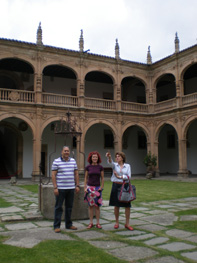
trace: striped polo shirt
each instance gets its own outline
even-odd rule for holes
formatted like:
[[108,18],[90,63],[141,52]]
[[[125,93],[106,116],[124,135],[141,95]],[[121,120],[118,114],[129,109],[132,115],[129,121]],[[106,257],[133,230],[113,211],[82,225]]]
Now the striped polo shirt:
[[57,171],[56,177],[57,187],[59,189],[75,189],[75,180],[74,171],[78,169],[76,161],[73,158],[69,157],[68,161],[66,161],[60,157],[53,161],[52,167],[52,171]]

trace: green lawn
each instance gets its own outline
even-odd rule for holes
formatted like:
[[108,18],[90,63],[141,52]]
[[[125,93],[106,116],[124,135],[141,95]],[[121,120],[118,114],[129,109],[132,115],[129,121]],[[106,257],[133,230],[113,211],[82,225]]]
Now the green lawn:
[[3,208],[12,206],[13,204],[6,201],[5,199],[1,198],[0,199],[0,208]]
[[[132,182],[136,187],[136,193],[137,197],[134,202],[137,206],[140,202],[149,202],[163,200],[169,200],[181,198],[192,197],[197,197],[197,183],[190,183],[170,181],[150,180],[144,179],[146,180],[137,180],[137,179]],[[112,184],[111,181],[106,181],[104,186],[103,197],[104,200],[108,200],[110,195],[111,187]]]
[[[136,205],[140,203],[141,202],[149,202],[163,200],[169,200],[181,198],[192,197],[197,197],[197,183],[183,182],[171,181],[149,180],[146,179],[142,180],[143,179],[137,180],[137,179],[132,182],[136,187],[137,199],[134,201]],[[109,200],[112,183],[108,179],[104,184],[103,199],[105,200]],[[18,186],[23,188],[34,193],[38,193],[39,189],[39,187],[36,183],[32,185],[18,185]],[[81,191],[83,191],[83,188],[81,188]]]
[[124,263],[125,261],[116,258],[106,253],[102,250],[91,246],[88,242],[82,241],[84,242],[76,241],[60,241],[54,240],[52,241],[45,241],[30,249],[24,248],[20,248],[12,246],[4,245],[0,244],[0,261],[3,263],[61,263],[65,262],[66,263],[83,263],[92,262],[99,263],[103,262],[116,263]]
[[34,193],[38,193],[39,189],[39,185],[35,184],[31,184],[33,185],[16,185],[18,186],[29,191],[30,191]]
[[[175,227],[175,228],[191,232],[197,233],[197,220],[189,221],[183,221],[179,220],[175,222],[174,221],[173,227]],[[176,216],[193,215],[197,215],[197,209],[188,209],[190,210],[180,211],[175,213]]]

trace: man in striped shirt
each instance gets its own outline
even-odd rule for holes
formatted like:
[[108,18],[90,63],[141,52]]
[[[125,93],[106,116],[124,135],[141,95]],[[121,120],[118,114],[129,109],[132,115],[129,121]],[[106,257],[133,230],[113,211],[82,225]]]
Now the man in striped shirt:
[[77,165],[75,159],[70,157],[70,150],[68,146],[64,146],[61,153],[61,156],[53,161],[52,168],[52,180],[54,188],[54,193],[56,200],[55,206],[54,225],[54,231],[57,233],[61,232],[60,227],[61,223],[61,219],[63,211],[62,207],[65,199],[65,228],[67,229],[76,230],[77,228],[72,225],[71,216],[74,198],[74,190],[77,194],[80,190],[79,185],[79,177]]

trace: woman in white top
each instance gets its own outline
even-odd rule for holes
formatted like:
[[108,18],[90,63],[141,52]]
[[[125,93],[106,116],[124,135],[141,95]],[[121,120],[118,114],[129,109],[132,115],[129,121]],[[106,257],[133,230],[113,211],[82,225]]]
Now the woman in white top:
[[123,203],[118,200],[118,191],[121,187],[123,183],[124,180],[130,180],[131,176],[131,168],[129,164],[125,163],[126,159],[125,154],[122,152],[116,152],[115,157],[117,162],[113,162],[110,152],[106,152],[106,156],[108,160],[108,164],[112,167],[113,171],[113,172],[111,179],[112,183],[113,181],[111,192],[109,204],[110,206],[114,206],[114,211],[116,223],[115,222],[114,228],[117,229],[119,228],[119,208],[121,207],[125,207],[125,215],[126,219],[125,226],[128,230],[132,231],[134,229],[129,225],[130,215],[130,211],[131,203]]

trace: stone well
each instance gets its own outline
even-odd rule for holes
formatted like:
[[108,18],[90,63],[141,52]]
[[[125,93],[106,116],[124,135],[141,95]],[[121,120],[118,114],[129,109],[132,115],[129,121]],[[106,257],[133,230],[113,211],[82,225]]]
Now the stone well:
[[[46,219],[54,219],[54,212],[55,202],[54,189],[52,184],[49,184],[45,185],[41,185],[41,188],[39,192],[39,207],[41,212]],[[75,192],[74,202],[72,212],[72,220],[76,220],[87,219],[89,218],[88,209],[88,204],[84,202],[84,186],[80,184],[80,191],[77,195]],[[64,219],[64,213],[63,211],[62,219]],[[64,204],[63,207],[64,209]]]

